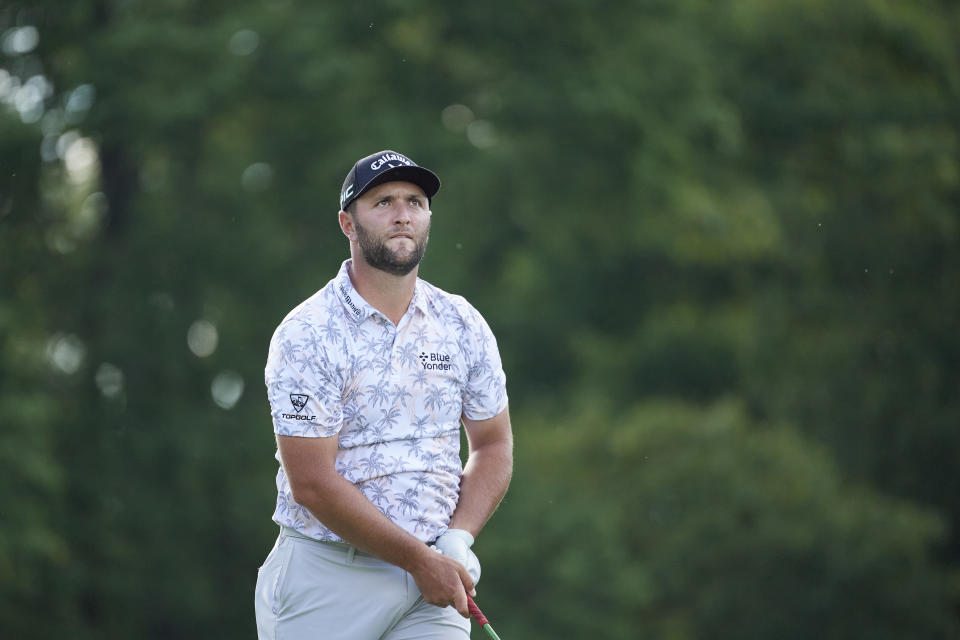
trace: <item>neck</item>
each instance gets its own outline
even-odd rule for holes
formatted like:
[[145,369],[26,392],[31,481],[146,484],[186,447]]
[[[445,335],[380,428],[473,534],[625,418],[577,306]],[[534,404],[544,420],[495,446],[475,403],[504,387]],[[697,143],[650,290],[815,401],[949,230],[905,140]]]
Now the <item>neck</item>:
[[393,275],[371,267],[358,256],[353,255],[349,271],[349,276],[354,287],[357,291],[369,304],[382,313],[392,322],[397,325],[409,306],[413,296],[418,272],[418,266],[409,273],[402,276]]

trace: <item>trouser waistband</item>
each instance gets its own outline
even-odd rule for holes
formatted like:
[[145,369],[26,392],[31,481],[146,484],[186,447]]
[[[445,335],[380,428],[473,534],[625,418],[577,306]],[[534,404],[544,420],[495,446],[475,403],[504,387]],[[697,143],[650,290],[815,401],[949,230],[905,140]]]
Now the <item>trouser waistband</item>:
[[346,553],[348,561],[352,561],[353,557],[356,555],[368,558],[376,558],[378,557],[359,549],[355,546],[346,542],[317,540],[302,533],[290,527],[281,525],[281,535],[302,539],[316,544],[323,545],[329,548],[340,550]]

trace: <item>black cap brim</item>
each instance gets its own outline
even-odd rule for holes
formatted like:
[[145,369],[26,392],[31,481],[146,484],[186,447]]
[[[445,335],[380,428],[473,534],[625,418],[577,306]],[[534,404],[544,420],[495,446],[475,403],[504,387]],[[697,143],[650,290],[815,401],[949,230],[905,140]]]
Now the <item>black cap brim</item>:
[[381,172],[359,189],[357,193],[344,203],[342,208],[345,209],[355,200],[371,189],[383,183],[394,181],[405,181],[415,184],[421,188],[429,200],[440,190],[440,178],[430,170],[417,166],[397,166]]

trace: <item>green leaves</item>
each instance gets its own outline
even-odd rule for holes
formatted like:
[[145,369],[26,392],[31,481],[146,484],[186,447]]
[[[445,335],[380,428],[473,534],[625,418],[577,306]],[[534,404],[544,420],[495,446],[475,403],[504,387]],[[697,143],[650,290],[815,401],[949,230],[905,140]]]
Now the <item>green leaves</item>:
[[933,513],[881,496],[843,478],[827,450],[810,445],[793,429],[752,424],[736,402],[726,401],[702,408],[676,402],[647,403],[617,417],[585,409],[561,419],[527,419],[517,442],[537,443],[518,458],[518,477],[496,521],[509,520],[513,529],[508,541],[478,542],[478,552],[485,561],[485,605],[493,615],[521,607],[539,624],[500,623],[505,632],[534,638],[587,637],[602,630],[607,638],[633,638],[639,629],[651,637],[802,638],[815,631],[832,638],[855,637],[864,632],[890,638],[915,633],[928,637],[947,637],[955,627],[939,604],[947,594],[943,573],[932,568],[929,548],[945,536],[944,522]]

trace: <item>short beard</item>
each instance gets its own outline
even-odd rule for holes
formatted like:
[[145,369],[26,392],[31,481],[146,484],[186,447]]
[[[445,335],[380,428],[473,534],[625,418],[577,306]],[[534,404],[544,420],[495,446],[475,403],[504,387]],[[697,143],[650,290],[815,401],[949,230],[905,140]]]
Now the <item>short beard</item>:
[[363,257],[367,264],[374,268],[396,276],[404,276],[410,273],[421,261],[424,255],[429,235],[429,224],[423,236],[419,241],[415,241],[415,246],[412,252],[404,259],[400,259],[395,252],[387,247],[384,240],[375,238],[362,226],[354,219],[354,225],[357,232],[358,242]]

